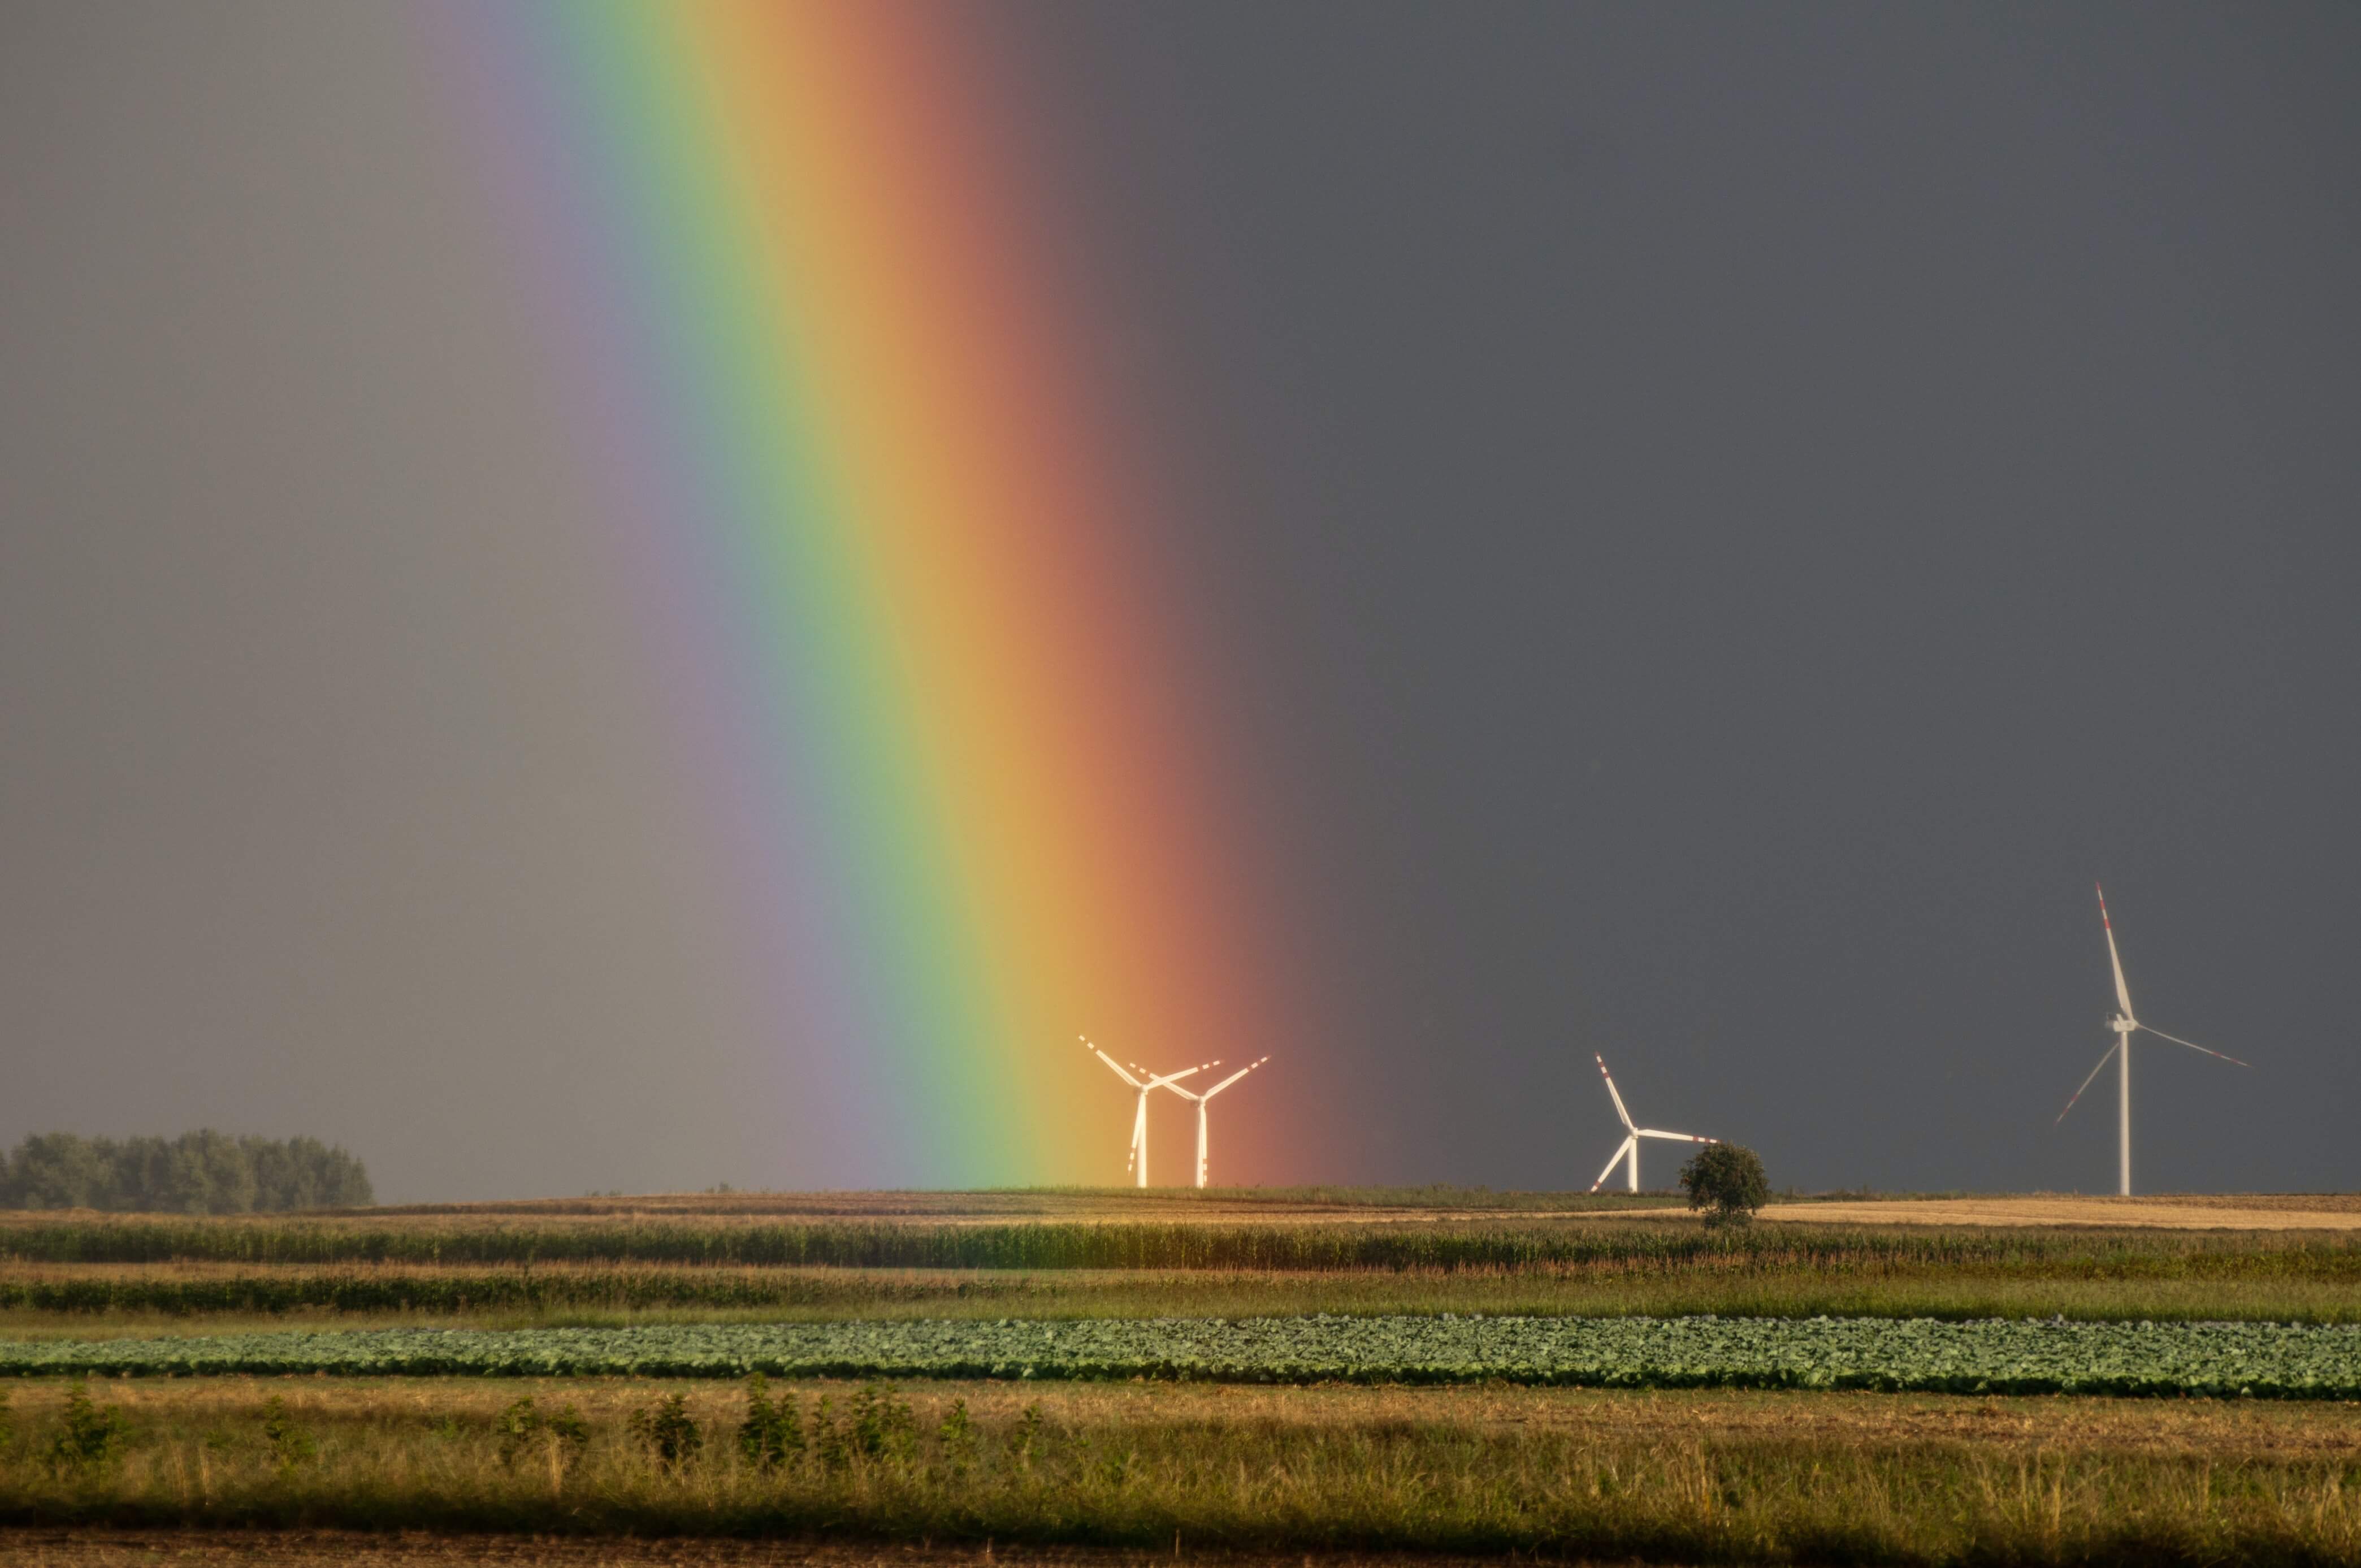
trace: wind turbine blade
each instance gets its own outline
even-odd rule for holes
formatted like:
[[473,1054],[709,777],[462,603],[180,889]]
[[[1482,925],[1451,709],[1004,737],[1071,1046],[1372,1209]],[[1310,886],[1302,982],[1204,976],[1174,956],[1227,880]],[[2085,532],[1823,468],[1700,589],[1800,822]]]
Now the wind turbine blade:
[[2112,963],[2116,993],[2123,1015],[2127,1018],[2135,1016],[2129,998],[2125,975],[2103,898],[2103,889],[2094,883],[2097,892]]
[[1085,1037],[1078,1036],[1093,1054],[1133,1088],[1139,1089],[1144,1087],[1136,1077]]
[[1595,1058],[1598,1062],[1619,1116],[1627,1130],[1634,1129],[1634,1125],[1605,1066],[1603,1057],[1595,1053]]
[[[1191,1096],[1202,1100],[1208,1100],[1245,1077],[1270,1058],[1266,1056],[1234,1073],[1211,1088],[1202,1091],[1202,1095]],[[1175,1091],[1186,1094],[1188,1091]]]
[[1649,1129],[1635,1129],[1634,1136],[1650,1137],[1670,1141],[1684,1141],[1697,1144],[1708,1144],[1719,1141],[1709,1137]]
[[1172,1073],[1151,1077],[1147,1083],[1140,1085],[1145,1091],[1159,1087],[1171,1087],[1176,1080],[1189,1077],[1219,1063],[1215,1062],[1187,1068]]
[[2250,1063],[2169,1035],[2143,1024],[2138,1026],[2146,1032],[2155,1035],[2170,1042],[2182,1045],[2188,1048],[2244,1067],[2252,1067]]
[[1618,1146],[1614,1154],[1593,1184],[1589,1191],[1595,1194],[1635,1145],[1637,1135],[1629,1137]]
[[2118,1049],[2122,1047],[2128,1036],[2119,1036],[2116,1044],[2109,1048],[2077,1090],[2057,1119],[2057,1123],[2062,1124],[2066,1114],[2070,1113],[2082,1093],[2095,1079]]

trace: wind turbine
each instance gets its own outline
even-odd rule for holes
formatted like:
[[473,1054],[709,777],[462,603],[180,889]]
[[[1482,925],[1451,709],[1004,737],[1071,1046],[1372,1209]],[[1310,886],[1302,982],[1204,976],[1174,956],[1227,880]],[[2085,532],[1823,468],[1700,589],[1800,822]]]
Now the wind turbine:
[[1086,1038],[1079,1036],[1088,1048],[1138,1093],[1127,1168],[1135,1175],[1136,1187],[1147,1188],[1148,1098],[1155,1088],[1170,1086],[1176,1081],[1219,1064],[1218,1059],[1169,1074],[1152,1075],[1134,1064],[1128,1070]]
[[2111,959],[2119,1014],[2107,1024],[2119,1038],[2100,1059],[2056,1120],[2060,1124],[2112,1057],[2121,1054],[2119,1085],[2119,1195],[2131,1196],[2131,1135],[2130,1046],[2132,1034],[2142,1030],[2171,1042],[2242,1067],[2251,1067],[2249,1063],[2157,1030],[2137,1020],[2134,1014],[2122,966],[2103,898],[2103,890],[2095,883]]
[[1202,1093],[1193,1092],[1168,1082],[1173,1092],[1197,1103],[1197,1170],[1195,1185],[1201,1189],[1207,1185],[1208,1163],[1208,1130],[1207,1102],[1270,1059],[1268,1055],[1238,1070]]
[[1640,1190],[1639,1168],[1639,1140],[1648,1138],[1697,1144],[1711,1144],[1719,1140],[1708,1137],[1637,1127],[1630,1116],[1605,1066],[1602,1056],[1595,1056],[1620,1119],[1627,1129],[1628,1136],[1615,1152],[1589,1190],[1595,1194],[1613,1171],[1619,1162],[1627,1163],[1627,1190],[1635,1193]]

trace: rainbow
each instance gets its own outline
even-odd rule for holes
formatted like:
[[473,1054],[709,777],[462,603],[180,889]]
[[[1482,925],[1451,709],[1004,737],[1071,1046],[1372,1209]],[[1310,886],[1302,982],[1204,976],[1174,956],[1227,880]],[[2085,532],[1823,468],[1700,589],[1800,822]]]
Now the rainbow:
[[[736,971],[756,994],[739,1093],[775,1095],[786,1181],[925,1186],[1121,1180],[1125,1092],[1075,1042],[1083,1032],[1159,1066],[1281,1050],[1309,1020],[1278,968],[1268,852],[1238,800],[1235,748],[1168,588],[1186,531],[1126,388],[1095,384],[1079,329],[1096,296],[1058,236],[1066,220],[962,11],[907,5],[570,0],[548,5],[456,5],[437,14],[437,49],[470,76],[483,154],[587,469],[614,516],[612,555],[640,612],[628,629],[661,673],[670,752],[717,847]],[[1216,1144],[1231,1179],[1270,1179],[1277,1151]],[[1156,1175],[1178,1182],[1186,1158],[1168,1141]]]

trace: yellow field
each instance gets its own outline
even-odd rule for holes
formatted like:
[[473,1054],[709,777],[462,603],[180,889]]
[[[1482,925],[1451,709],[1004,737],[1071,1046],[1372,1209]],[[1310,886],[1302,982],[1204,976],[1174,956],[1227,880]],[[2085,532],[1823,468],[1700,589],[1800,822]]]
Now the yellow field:
[[1762,1212],[1763,1221],[1828,1224],[1892,1224],[1993,1227],[2092,1226],[2149,1229],[2249,1231],[2361,1230],[2361,1194],[2255,1194],[2120,1196],[2042,1195],[1948,1199],[1826,1201],[1771,1206]]

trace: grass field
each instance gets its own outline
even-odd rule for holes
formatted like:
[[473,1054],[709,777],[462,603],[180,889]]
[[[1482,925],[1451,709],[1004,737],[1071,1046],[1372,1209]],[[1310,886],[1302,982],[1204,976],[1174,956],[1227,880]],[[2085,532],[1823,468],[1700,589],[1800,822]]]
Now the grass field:
[[[491,1387],[480,1383],[317,1384],[228,1379],[105,1387],[135,1434],[121,1454],[83,1473],[56,1474],[28,1454],[7,1464],[0,1516],[13,1525],[481,1530],[571,1534],[854,1534],[876,1540],[972,1539],[1180,1550],[1508,1552],[1695,1562],[2329,1562],[2361,1554],[2361,1409],[2328,1407],[1735,1394],[1636,1395],[1494,1389],[1029,1388],[1003,1384],[932,1384],[897,1393],[825,1384],[791,1385],[804,1445],[774,1469],[749,1463],[734,1441],[747,1404],[740,1387],[592,1378]],[[629,1434],[630,1415],[676,1391],[703,1443],[672,1469]],[[521,1394],[581,1418],[585,1438],[503,1440],[500,1418]],[[66,1388],[36,1383],[16,1389],[18,1423],[38,1433],[60,1420]]]
[[[551,1561],[738,1562],[731,1541],[776,1536],[859,1560],[971,1563],[986,1540],[1026,1562],[1131,1563],[1201,1554],[1290,1561],[1525,1554],[1664,1562],[2361,1562],[2361,1403],[1682,1390],[914,1381],[889,1398],[909,1419],[876,1427],[883,1396],[849,1382],[794,1384],[806,1449],[774,1470],[749,1465],[734,1443],[746,1393],[732,1380],[225,1377],[95,1381],[90,1391],[126,1420],[119,1451],[89,1466],[53,1461],[70,1386],[49,1376],[6,1380],[14,1436],[0,1456],[0,1558],[88,1565],[200,1548],[242,1561],[441,1561],[454,1531],[559,1540]],[[2361,1201],[2343,1198],[1889,1200],[1854,1193],[1777,1207],[1752,1228],[1709,1230],[1665,1199],[1427,1190],[681,1195],[222,1220],[51,1213],[0,1216],[0,1338],[56,1342],[304,1329],[963,1322],[1377,1316],[2050,1319],[2101,1323],[2361,1324]],[[675,1391],[705,1443],[671,1470],[629,1431],[629,1415]],[[502,1445],[500,1414],[527,1392],[543,1412],[576,1408],[584,1440]],[[847,1411],[865,1398],[873,1437],[851,1435]],[[943,1425],[963,1401],[966,1436]]]
[[1519,1210],[1448,1221],[1411,1213],[1382,1222],[1094,1219],[1049,1206],[1032,1217],[758,1216],[732,1198],[710,1219],[676,1205],[640,1212],[437,1214],[236,1221],[14,1216],[0,1223],[0,1332],[16,1338],[323,1319],[375,1326],[438,1321],[481,1328],[708,1321],[827,1321],[845,1318],[1257,1316],[1311,1313],[1397,1314],[2051,1317],[2094,1321],[2361,1321],[2361,1235],[2337,1230],[2226,1231],[2150,1228],[1770,1223],[1722,1232],[1646,1210],[1553,1217]]

